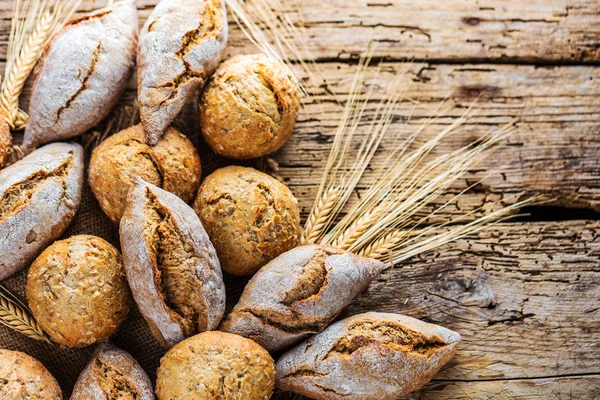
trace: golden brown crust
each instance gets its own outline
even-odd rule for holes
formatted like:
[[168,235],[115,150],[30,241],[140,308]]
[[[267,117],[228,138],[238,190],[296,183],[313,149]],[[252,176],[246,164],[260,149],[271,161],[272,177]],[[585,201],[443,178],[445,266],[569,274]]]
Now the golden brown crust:
[[234,275],[251,275],[272,259],[298,245],[300,229],[299,209],[295,198],[287,186],[268,175],[250,168],[230,166],[218,170],[206,178],[200,189],[193,208],[199,216],[217,251],[223,270]]
[[276,151],[287,141],[293,130],[298,114],[300,103],[300,90],[297,83],[284,64],[263,54],[236,56],[221,64],[202,93],[200,105],[200,124],[204,137],[213,150],[223,156],[239,159],[247,159],[260,157]]
[[0,399],[21,400],[62,400],[62,395],[61,390],[56,380],[44,366],[39,361],[28,355],[22,352],[0,349]]
[[45,250],[34,262],[30,268],[27,281],[27,295],[32,313],[42,328],[57,343],[71,347],[83,347],[108,338],[114,334],[127,316],[131,302],[131,295],[125,276],[120,253],[112,245],[100,238],[89,235],[78,235],[56,242]]
[[190,140],[174,128],[169,128],[165,134],[155,146],[148,146],[144,140],[144,128],[140,125],[136,125],[107,138],[92,153],[89,170],[89,179],[90,185],[101,207],[108,217],[115,223],[119,222],[125,210],[128,191],[136,177],[140,177],[146,181],[175,194],[186,202],[191,200],[199,185],[201,172],[200,159],[196,150]]
[[212,331],[202,333],[187,339],[170,349],[162,359],[157,373],[156,392],[159,400],[224,399],[268,400],[273,392],[275,375],[274,363],[268,352],[251,340],[236,335],[220,332]]
[[5,118],[0,118],[0,169],[3,168],[7,161],[7,159],[11,152],[12,148],[12,137],[9,126],[4,119]]

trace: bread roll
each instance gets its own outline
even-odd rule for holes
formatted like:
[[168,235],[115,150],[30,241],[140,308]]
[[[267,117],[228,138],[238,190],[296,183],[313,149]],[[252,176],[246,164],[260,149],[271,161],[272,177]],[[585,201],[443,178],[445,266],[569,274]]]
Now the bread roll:
[[152,383],[143,369],[130,354],[108,343],[104,343],[99,345],[90,361],[80,375],[75,385],[70,400],[151,400],[155,399]]
[[4,119],[0,117],[0,169],[2,169],[5,165],[12,150],[12,137],[9,126]]
[[125,210],[128,192],[135,178],[140,177],[146,181],[173,193],[188,202],[193,198],[199,186],[201,173],[200,159],[196,150],[190,140],[174,128],[169,128],[160,141],[154,146],[148,146],[144,141],[144,128],[140,125],[136,125],[109,137],[93,150],[89,168],[89,180],[90,186],[102,209],[113,222],[118,224]]
[[223,270],[234,275],[252,275],[268,262],[282,253],[295,247],[299,243],[300,225],[299,210],[296,199],[287,186],[266,174],[250,168],[230,166],[218,170],[206,178],[201,186],[194,204],[194,209],[199,216],[217,251]]
[[115,248],[101,238],[89,235],[78,235],[53,243],[31,265],[27,279],[27,295],[32,313],[43,330],[57,343],[71,347],[84,347],[108,338],[115,333],[128,314],[131,302],[131,296],[124,273],[121,256]]
[[221,326],[221,330],[247,337],[254,340],[269,351],[277,351],[290,346],[313,334],[320,332],[356,297],[365,290],[372,280],[378,276],[383,268],[383,263],[326,246],[310,245],[295,248],[279,256],[259,270],[246,286],[239,302]]
[[138,100],[142,123],[146,131],[146,142],[153,145],[157,142],[185,104],[204,83],[217,67],[224,52],[227,40],[227,20],[224,0],[161,0],[156,6],[141,31],[138,53]]
[[164,347],[168,348],[194,333],[215,329],[223,316],[225,305],[225,288],[217,255],[200,221],[192,209],[178,197],[138,178],[128,195],[128,205],[120,225],[120,235],[127,277],[138,307],[155,336]]
[[300,89],[295,79],[286,66],[281,62],[261,53],[252,55],[240,55],[232,58],[221,64],[203,91],[200,103],[200,124],[204,137],[213,150],[222,156],[239,159],[257,158],[275,152],[287,141],[293,130],[297,118],[300,105]]
[[62,394],[59,386],[56,380],[44,366],[39,361],[28,355],[23,352],[0,349],[0,399],[13,400],[62,400]]
[[27,266],[53,241],[61,235],[71,222],[79,206],[83,182],[83,149],[77,144],[55,143],[36,150],[23,159],[0,171],[0,232],[10,232],[10,234],[0,234],[0,280],[5,278]]
[[135,0],[118,0],[111,6],[73,19],[55,36],[47,47],[35,70],[36,78],[34,84],[29,107],[29,119],[25,132],[23,147],[34,148],[41,144],[67,139],[81,134],[93,127],[107,116],[124,90],[133,72],[137,42],[138,20]]
[[295,392],[314,399],[331,400],[395,400],[423,386],[454,356],[461,338],[459,334],[448,329],[398,314],[369,312],[345,319],[332,325],[322,332],[282,355],[277,364],[277,387],[283,390]]
[[157,373],[156,392],[159,400],[223,399],[228,400],[266,400],[270,399],[274,386],[275,370],[273,361],[268,352],[252,341],[239,336],[220,332],[205,332],[187,339],[170,349],[162,359]]

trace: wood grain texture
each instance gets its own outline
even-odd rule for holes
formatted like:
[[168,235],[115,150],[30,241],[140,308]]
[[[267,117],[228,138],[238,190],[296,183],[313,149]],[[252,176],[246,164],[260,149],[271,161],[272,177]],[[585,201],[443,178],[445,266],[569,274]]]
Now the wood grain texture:
[[[328,0],[305,0],[299,3],[309,39],[306,47],[320,59],[348,59],[363,51],[371,40],[379,43],[377,55],[391,59],[450,60],[461,62],[468,60],[488,60],[522,62],[575,62],[600,63],[600,25],[598,19],[600,4],[594,0],[508,0],[500,2],[496,0],[452,0],[441,2],[434,0],[416,1],[406,0]],[[0,0],[0,58],[5,59],[12,6],[12,0]],[[244,53],[250,46],[233,23],[229,45],[231,53]],[[137,0],[141,23],[146,20],[157,0]],[[79,12],[85,12],[107,5],[105,0],[84,0]]]

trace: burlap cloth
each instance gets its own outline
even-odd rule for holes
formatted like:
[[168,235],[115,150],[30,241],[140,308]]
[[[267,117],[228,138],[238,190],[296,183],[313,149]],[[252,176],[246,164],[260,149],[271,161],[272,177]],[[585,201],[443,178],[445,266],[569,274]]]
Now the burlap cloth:
[[[0,347],[22,351],[40,360],[60,383],[65,398],[69,397],[79,374],[87,363],[95,346],[79,349],[71,349],[32,340],[0,324]],[[156,371],[164,351],[151,334],[145,322],[134,304],[128,318],[119,331],[110,341],[127,351],[141,364],[154,382]],[[105,215],[100,208],[89,187],[86,179],[81,204],[74,220],[62,237],[64,238],[79,234],[91,234],[103,238],[120,249],[118,229]],[[202,176],[205,177],[216,169],[231,164],[231,161],[215,155],[204,142],[201,136],[197,119],[197,100],[187,105],[173,125],[188,136],[197,148],[202,161]],[[27,270],[23,270],[0,283],[8,289],[27,304],[25,289]],[[227,310],[230,310],[239,298],[247,279],[225,276],[227,291]],[[127,93],[107,121],[114,117],[118,110],[130,109],[133,101],[131,93]],[[260,168],[264,163],[261,159],[240,164]],[[75,141],[84,144],[90,141],[92,131]],[[86,177],[87,179],[87,164],[91,155],[92,145],[86,149]],[[98,127],[97,132],[102,132],[107,123],[106,121]]]

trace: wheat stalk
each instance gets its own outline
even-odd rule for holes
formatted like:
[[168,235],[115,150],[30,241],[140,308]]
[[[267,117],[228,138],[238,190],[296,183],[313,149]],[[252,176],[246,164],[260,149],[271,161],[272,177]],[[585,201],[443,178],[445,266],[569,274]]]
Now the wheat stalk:
[[19,108],[19,98],[26,80],[42,54],[45,47],[53,36],[72,15],[80,4],[81,0],[34,0],[28,1],[16,0],[12,19],[5,76],[0,89],[0,110],[8,124],[14,129],[22,129],[26,123],[28,118],[27,114]]
[[335,205],[339,195],[339,189],[337,188],[331,187],[324,192],[315,203],[314,207],[306,222],[303,233],[302,244],[315,244],[323,234],[327,224],[328,219],[331,214],[332,210]]
[[27,307],[17,298],[5,288],[0,285],[0,324],[1,324],[32,339],[39,341],[44,341],[48,343],[51,343],[48,338],[35,320],[31,315]]

